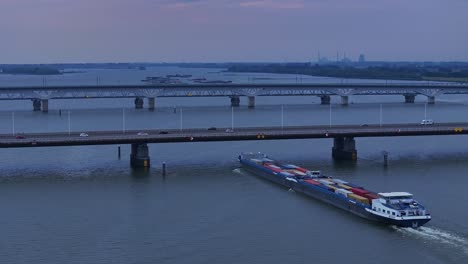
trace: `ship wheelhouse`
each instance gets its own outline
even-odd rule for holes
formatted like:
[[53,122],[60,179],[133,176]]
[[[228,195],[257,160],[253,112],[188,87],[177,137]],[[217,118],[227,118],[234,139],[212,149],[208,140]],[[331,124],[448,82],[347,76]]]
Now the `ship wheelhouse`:
[[391,192],[387,193],[378,193],[379,198],[372,201],[372,210],[384,216],[392,218],[399,217],[403,218],[410,216],[423,216],[427,215],[425,208],[416,201],[411,193],[403,192]]

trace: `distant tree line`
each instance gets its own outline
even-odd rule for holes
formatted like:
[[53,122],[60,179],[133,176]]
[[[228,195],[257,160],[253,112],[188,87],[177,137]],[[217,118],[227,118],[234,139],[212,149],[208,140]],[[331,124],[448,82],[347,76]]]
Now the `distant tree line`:
[[61,74],[61,71],[55,68],[46,66],[28,66],[24,65],[26,66],[5,66],[0,69],[0,73],[7,74],[15,74],[34,75],[56,75]]
[[432,78],[450,79],[451,78],[468,78],[468,67],[439,67],[435,66],[427,67],[397,66],[377,66],[363,67],[346,65],[342,66],[338,65],[323,65],[304,63],[296,63],[294,64],[273,64],[253,65],[245,64],[231,65],[227,70],[233,72],[257,72],[266,73],[289,74],[301,74],[305,75],[318,76],[342,78],[371,79],[413,80],[424,80]]

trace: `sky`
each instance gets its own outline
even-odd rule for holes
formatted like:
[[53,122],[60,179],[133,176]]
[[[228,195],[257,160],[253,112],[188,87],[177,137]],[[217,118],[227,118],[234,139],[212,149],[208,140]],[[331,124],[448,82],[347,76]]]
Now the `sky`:
[[367,60],[408,61],[468,61],[468,0],[0,0],[0,63],[144,62],[279,62],[316,61],[318,53],[336,61],[337,53],[356,61],[360,53],[364,54]]

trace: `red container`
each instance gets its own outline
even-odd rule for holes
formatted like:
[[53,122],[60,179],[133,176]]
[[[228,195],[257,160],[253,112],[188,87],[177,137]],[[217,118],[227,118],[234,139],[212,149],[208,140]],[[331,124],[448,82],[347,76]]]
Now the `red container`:
[[320,185],[320,183],[314,180],[308,179],[304,181],[307,182],[311,184],[318,185]]
[[369,193],[369,191],[363,189],[357,188],[352,188],[351,190],[354,194],[365,197],[365,194]]
[[362,195],[364,196],[362,197],[365,197],[369,199],[369,201],[374,200],[372,199],[377,199],[380,197],[375,193],[370,192]]
[[305,173],[309,170],[300,167],[298,167],[294,169]]
[[265,165],[263,166],[270,170],[276,172],[282,172],[283,170],[278,168],[272,167],[268,165]]

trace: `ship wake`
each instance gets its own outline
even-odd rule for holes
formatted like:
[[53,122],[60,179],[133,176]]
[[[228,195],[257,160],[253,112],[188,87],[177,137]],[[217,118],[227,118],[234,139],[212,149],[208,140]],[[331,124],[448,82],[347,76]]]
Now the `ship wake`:
[[426,240],[435,243],[440,243],[448,245],[457,248],[461,250],[466,254],[468,254],[468,238],[463,237],[444,230],[433,227],[424,227],[424,226],[417,229],[410,228],[392,227],[399,232],[404,233],[402,234],[408,235]]

